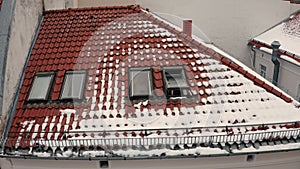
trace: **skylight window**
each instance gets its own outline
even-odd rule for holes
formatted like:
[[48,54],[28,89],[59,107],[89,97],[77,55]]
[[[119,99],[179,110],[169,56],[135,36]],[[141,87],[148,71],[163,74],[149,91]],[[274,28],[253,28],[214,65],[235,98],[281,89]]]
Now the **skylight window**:
[[83,95],[84,87],[86,76],[86,72],[84,71],[71,71],[67,72],[64,80],[63,87],[61,95],[61,99],[81,99]]
[[35,77],[34,78],[33,83],[31,88],[30,93],[27,100],[31,101],[34,100],[47,100],[48,98],[49,92],[52,85],[51,85],[53,80],[54,74],[53,72],[45,72],[41,73],[36,73]]
[[187,83],[185,73],[183,67],[165,67],[164,69],[163,67],[163,72],[164,82],[165,92],[168,98],[173,97],[185,97],[191,95],[188,84]]
[[151,72],[149,68],[131,68],[130,71],[130,78],[129,82],[130,92],[129,91],[131,99],[132,98],[141,97],[148,97],[152,95],[152,79]]

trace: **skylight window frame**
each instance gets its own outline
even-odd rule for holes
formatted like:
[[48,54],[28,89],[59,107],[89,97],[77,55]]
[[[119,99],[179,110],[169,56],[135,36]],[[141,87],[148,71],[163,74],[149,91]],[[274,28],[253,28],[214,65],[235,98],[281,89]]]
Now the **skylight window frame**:
[[[146,99],[152,97],[153,97],[154,86],[153,85],[153,76],[151,67],[131,67],[133,68],[129,68],[129,74],[128,79],[129,97],[131,100]],[[134,94],[133,91],[134,85],[133,87],[132,83],[133,85],[132,80],[133,73],[134,71],[138,71],[142,72],[143,71],[148,72],[148,79],[147,83],[148,89],[149,90],[148,94]]]
[[[30,88],[29,93],[26,99],[27,102],[44,102],[49,101],[51,90],[52,92],[53,82],[54,84],[55,74],[56,76],[55,72],[37,72],[37,74],[36,72]],[[34,89],[34,85],[38,77],[46,77],[49,76],[50,78],[50,80],[47,88],[46,95],[42,98],[32,98],[31,96],[32,92]]]
[[[87,71],[83,70],[70,70],[72,71],[67,71],[65,74],[64,79],[61,90],[60,95],[60,100],[72,100],[79,101],[83,99],[84,97],[85,90],[87,78]],[[67,81],[67,76],[70,76],[75,74],[80,74],[84,75],[80,89],[81,91],[79,95],[79,97],[75,97],[73,96],[67,97],[63,96]]]
[[[192,96],[192,93],[190,91],[190,87],[188,84],[187,78],[184,67],[182,66],[170,66],[166,67],[163,67],[162,70],[163,83],[164,87],[164,92],[166,96],[168,99],[172,98],[187,97]],[[183,84],[179,85],[176,83],[177,85],[176,86],[168,84],[168,71],[181,71],[182,80],[179,80],[183,82]],[[179,94],[170,94],[172,91],[172,93],[177,92],[181,93]],[[185,92],[186,94],[183,93]]]

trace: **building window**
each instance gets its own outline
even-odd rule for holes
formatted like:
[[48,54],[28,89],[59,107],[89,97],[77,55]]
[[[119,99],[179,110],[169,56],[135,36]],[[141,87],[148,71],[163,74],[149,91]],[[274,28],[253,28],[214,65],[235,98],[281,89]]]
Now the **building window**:
[[152,95],[152,78],[150,68],[131,68],[130,70],[129,83],[129,87],[130,91],[129,92],[130,98],[139,98],[148,97]]
[[100,161],[100,168],[109,168],[109,164],[108,161]]
[[246,161],[249,162],[253,162],[255,158],[255,155],[250,154],[246,156]]
[[84,71],[68,71],[65,76],[63,87],[60,99],[81,99],[83,96],[84,86],[86,78],[86,72]]
[[165,92],[168,98],[173,97],[183,97],[191,95],[187,82],[185,74],[183,67],[165,67],[163,68],[163,72],[164,82]]
[[260,64],[260,75],[265,78],[266,78],[266,71],[267,69],[265,65]]
[[49,92],[51,88],[54,75],[54,72],[43,72],[39,73],[36,73],[35,77],[34,78],[33,83],[31,88],[30,93],[27,100],[31,101],[32,100],[47,100],[49,95]]

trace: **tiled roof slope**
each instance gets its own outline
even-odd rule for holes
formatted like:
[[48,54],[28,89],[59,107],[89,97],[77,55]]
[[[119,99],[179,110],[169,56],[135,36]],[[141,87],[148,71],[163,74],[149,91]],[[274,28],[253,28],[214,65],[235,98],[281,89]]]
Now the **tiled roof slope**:
[[[160,137],[184,135],[180,130],[169,132],[161,129],[195,127],[203,127],[232,126],[242,124],[255,124],[296,121],[300,119],[299,109],[292,103],[292,99],[247,69],[242,67],[210,48],[186,35],[137,6],[128,6],[126,7],[106,7],[83,9],[73,9],[53,11],[46,11],[38,36],[29,59],[10,130],[7,140],[14,140],[6,144],[24,147],[30,146],[28,140],[51,140],[109,138]],[[187,98],[167,99],[164,95],[161,71],[163,66],[177,66],[182,65],[186,73],[187,80],[194,97]],[[128,96],[128,73],[130,67],[142,67],[152,67],[154,91],[154,96],[148,100],[130,102]],[[88,74],[84,92],[85,100],[81,102],[64,102],[59,100],[65,73],[69,70],[87,70]],[[25,103],[36,72],[56,71],[56,74],[51,94],[51,101],[44,103]],[[244,127],[232,132],[249,132],[251,128]],[[273,129],[285,128],[288,126],[273,126]],[[212,129],[214,133],[225,132]],[[193,134],[201,134],[201,130],[199,130]],[[141,130],[152,131],[147,134]],[[252,133],[258,129],[252,127]],[[109,133],[104,131],[116,131]]]
[[258,47],[263,47],[271,49],[271,43],[276,40],[280,42],[281,44],[279,54],[284,56],[286,56],[281,58],[289,57],[288,61],[289,60],[293,60],[293,62],[300,63],[300,50],[298,46],[299,46],[300,42],[300,11],[298,11],[287,19],[274,27],[259,35],[253,39],[249,42],[249,45],[254,45]]

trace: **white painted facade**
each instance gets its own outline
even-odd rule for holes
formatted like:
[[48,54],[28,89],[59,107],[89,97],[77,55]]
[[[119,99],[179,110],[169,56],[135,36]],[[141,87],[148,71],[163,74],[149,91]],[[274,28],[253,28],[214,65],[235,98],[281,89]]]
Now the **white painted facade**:
[[[278,87],[297,100],[300,101],[300,66],[292,62],[279,58],[280,66],[279,70]],[[253,57],[255,57],[255,63],[252,64],[256,67],[254,69],[257,73],[261,75],[262,70],[261,69],[261,65],[265,66],[266,68],[266,72],[265,77],[268,81],[272,82],[273,77],[274,65],[271,60],[272,56],[270,52],[266,52],[266,51],[255,48],[255,52],[251,51],[252,58]]]
[[121,0],[123,1],[117,0],[44,0],[45,8],[45,10],[65,9],[70,8],[82,8],[87,7],[104,6],[121,6],[132,5],[136,3],[136,0]]
[[132,5],[136,3],[136,0],[120,0],[122,1],[118,0],[78,0],[78,7],[84,7],[101,6],[117,6]]
[[288,1],[278,0],[218,0],[213,1],[209,0],[191,0],[187,1],[177,0],[172,0],[171,4],[169,0],[149,1],[151,0],[137,0],[137,3],[162,17],[179,26],[182,24],[182,19],[193,19],[193,34],[197,35],[205,40],[208,39],[213,43],[221,48],[245,64],[250,67],[251,63],[250,54],[247,45],[248,40],[252,38],[281,21],[292,13],[299,9],[300,9],[300,4],[292,4]]
[[[245,169],[243,168],[252,169],[281,169],[285,168],[292,169],[299,169],[300,163],[300,151],[292,151],[288,152],[283,152],[262,154],[258,154],[254,155],[253,161],[247,161],[247,155],[229,156],[212,157],[190,158],[161,159],[151,159],[129,160],[109,160],[109,168],[114,169],[139,169],[143,168],[156,169],[203,169]],[[100,165],[100,160],[91,161],[87,160],[59,160],[51,159],[53,160],[37,159],[28,159],[6,158],[2,158],[0,162],[1,169],[61,169],[76,168],[97,169],[101,168]]]

